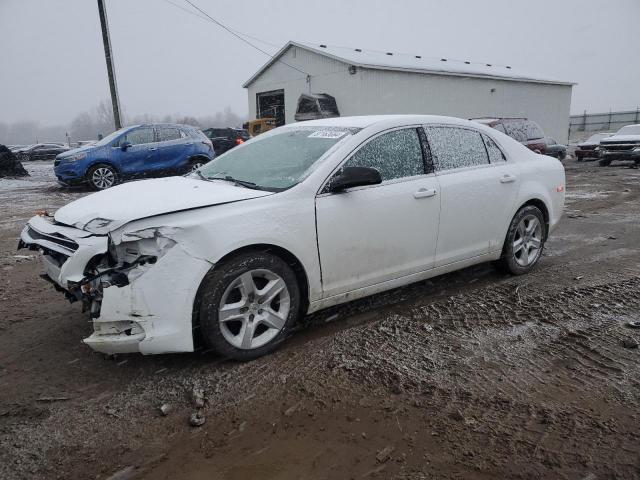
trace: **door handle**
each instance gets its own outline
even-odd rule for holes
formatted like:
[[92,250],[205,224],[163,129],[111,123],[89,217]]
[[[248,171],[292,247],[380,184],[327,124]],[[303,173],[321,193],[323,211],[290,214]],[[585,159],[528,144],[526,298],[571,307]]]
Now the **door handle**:
[[157,149],[157,147],[151,147],[147,150],[152,151],[158,150]]
[[434,189],[430,189],[422,188],[417,191],[413,193],[413,197],[416,199],[426,198],[435,196],[438,192]]
[[500,179],[500,182],[503,183],[510,183],[516,181],[517,177],[508,174],[504,174]]

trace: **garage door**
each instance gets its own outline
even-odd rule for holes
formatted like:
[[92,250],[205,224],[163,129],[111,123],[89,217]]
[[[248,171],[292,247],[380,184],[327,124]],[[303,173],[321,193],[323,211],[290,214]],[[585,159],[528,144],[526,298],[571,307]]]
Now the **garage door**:
[[285,114],[284,89],[272,91],[257,93],[257,118],[275,118],[277,127],[285,124]]

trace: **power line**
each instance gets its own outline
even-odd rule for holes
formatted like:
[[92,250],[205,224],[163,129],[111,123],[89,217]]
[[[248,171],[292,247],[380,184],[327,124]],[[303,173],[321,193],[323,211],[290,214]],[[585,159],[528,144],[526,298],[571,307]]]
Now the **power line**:
[[[255,49],[273,59],[275,56],[269,53],[257,46],[252,43],[238,33],[233,30],[211,16],[206,12],[189,0],[184,0],[184,1],[203,14],[211,21],[225,30],[237,38],[250,46]],[[299,72],[309,76],[309,73],[282,60],[278,58],[277,62],[278,61],[291,68]]]
[[[174,2],[170,0],[163,0],[164,2],[182,10],[187,13],[196,17],[204,21],[211,22],[210,19],[194,11]],[[279,50],[280,46],[272,43],[253,36],[235,29],[228,27],[236,33],[245,37],[250,38],[259,42],[270,46]]]

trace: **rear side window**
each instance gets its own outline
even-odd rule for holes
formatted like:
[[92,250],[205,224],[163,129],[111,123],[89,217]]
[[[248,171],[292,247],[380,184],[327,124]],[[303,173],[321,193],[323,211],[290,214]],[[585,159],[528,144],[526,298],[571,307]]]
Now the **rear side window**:
[[532,140],[540,139],[544,137],[544,134],[542,130],[535,122],[527,120],[518,120],[514,121],[505,122],[506,133],[513,138],[522,143]]
[[181,138],[181,133],[179,129],[174,127],[160,127],[158,130],[159,140],[160,142],[167,141],[176,140]]
[[441,171],[488,164],[489,160],[481,134],[477,131],[454,127],[437,127],[425,127],[431,152],[437,169]]
[[490,163],[498,163],[506,160],[505,156],[501,150],[497,145],[491,138],[484,134],[482,135],[489,158]]
[[524,121],[510,121],[505,124],[505,127],[507,135],[522,143],[526,142],[528,140],[527,133],[527,129]]
[[362,147],[346,162],[345,166],[358,166],[375,168],[379,171],[383,181],[399,178],[409,177],[424,174],[424,166],[421,146],[418,134],[416,129],[403,129],[386,133],[374,138]]

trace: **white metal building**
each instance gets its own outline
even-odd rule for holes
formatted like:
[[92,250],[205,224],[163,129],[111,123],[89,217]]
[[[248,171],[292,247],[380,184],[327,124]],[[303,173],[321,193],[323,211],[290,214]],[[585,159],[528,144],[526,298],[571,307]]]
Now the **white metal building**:
[[508,66],[475,63],[470,61],[430,58],[392,52],[378,52],[361,49],[289,42],[243,85],[248,91],[249,110],[250,118],[274,116],[282,123],[293,123],[298,99],[302,93],[327,94],[335,97],[341,116],[377,114],[438,114],[465,118],[480,117],[525,117],[538,122],[547,135],[565,144],[568,138],[570,103],[573,83],[542,78],[526,74]]

